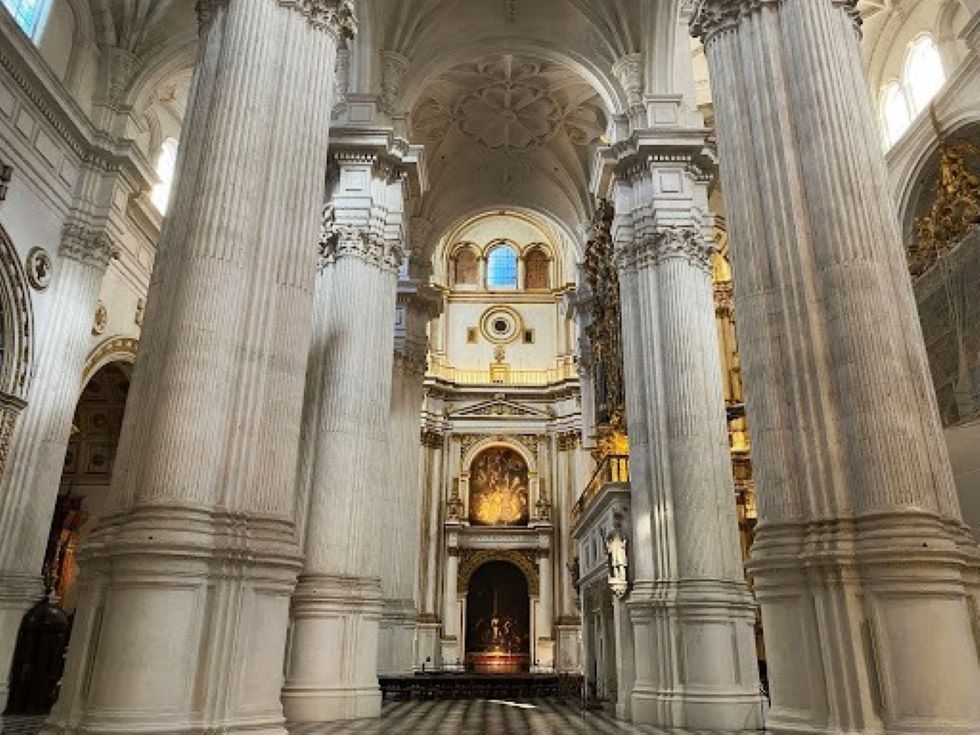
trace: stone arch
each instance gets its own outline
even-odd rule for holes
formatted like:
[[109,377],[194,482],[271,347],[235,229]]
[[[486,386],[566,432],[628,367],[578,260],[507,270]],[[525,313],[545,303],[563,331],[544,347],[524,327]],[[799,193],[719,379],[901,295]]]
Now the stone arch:
[[462,462],[463,472],[469,474],[474,459],[485,450],[495,446],[506,447],[519,453],[527,463],[529,474],[536,474],[538,470],[536,455],[527,447],[520,442],[506,435],[496,435],[487,437],[476,442],[465,450]]
[[26,273],[15,248],[5,229],[0,225],[0,320],[0,339],[3,358],[0,362],[0,396],[22,403],[26,402],[33,372],[33,347],[34,331],[32,303]]
[[[933,184],[938,157],[938,141],[930,128],[915,131],[917,135],[901,142],[901,147],[912,149],[904,152],[893,176],[893,189],[901,234],[904,243],[908,245],[912,239],[917,206],[927,187]],[[955,111],[938,110],[944,137],[948,139],[967,138],[974,139],[980,130],[980,112],[965,106]]]
[[485,564],[494,561],[501,561],[509,563],[518,568],[524,575],[527,581],[530,594],[535,595],[539,594],[540,582],[536,563],[532,551],[522,550],[482,549],[464,549],[459,552],[461,557],[459,565],[457,591],[461,594],[465,594],[474,573]]
[[103,341],[92,350],[86,360],[82,375],[81,384],[83,388],[99,370],[111,363],[119,363],[129,366],[134,365],[138,343],[137,338],[117,336]]

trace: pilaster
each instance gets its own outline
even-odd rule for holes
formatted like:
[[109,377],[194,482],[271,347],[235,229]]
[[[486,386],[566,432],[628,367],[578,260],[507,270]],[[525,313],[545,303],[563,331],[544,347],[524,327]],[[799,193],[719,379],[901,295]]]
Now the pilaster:
[[762,3],[704,0],[695,19],[694,30],[703,39],[710,69],[726,200],[739,203],[728,212],[736,295],[735,303],[759,504],[759,523],[750,563],[761,608],[773,698],[767,726],[775,732],[968,733],[980,729],[980,662],[977,655],[977,547],[962,523],[941,427],[861,55],[853,4],[828,0],[786,0]]

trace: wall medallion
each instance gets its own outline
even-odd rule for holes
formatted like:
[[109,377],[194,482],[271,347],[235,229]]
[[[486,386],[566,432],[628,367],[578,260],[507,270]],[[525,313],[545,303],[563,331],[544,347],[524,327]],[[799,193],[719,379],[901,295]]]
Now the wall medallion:
[[50,257],[46,251],[38,246],[31,249],[28,253],[26,259],[26,272],[28,281],[33,289],[43,291],[50,285],[53,272],[53,265]]

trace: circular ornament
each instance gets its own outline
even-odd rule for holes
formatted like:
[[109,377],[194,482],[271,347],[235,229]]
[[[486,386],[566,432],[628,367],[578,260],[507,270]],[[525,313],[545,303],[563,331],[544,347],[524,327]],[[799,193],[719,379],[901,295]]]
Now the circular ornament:
[[497,344],[505,344],[515,341],[522,332],[522,320],[518,312],[508,307],[494,307],[485,312],[480,323],[482,335],[490,342]]
[[50,256],[42,247],[36,246],[29,251],[26,258],[26,264],[25,268],[28,281],[33,289],[43,291],[50,285],[53,271],[53,265]]

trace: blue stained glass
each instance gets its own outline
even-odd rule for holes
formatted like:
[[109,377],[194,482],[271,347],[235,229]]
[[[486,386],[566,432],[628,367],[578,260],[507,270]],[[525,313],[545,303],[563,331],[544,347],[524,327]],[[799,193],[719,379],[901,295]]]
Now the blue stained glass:
[[517,256],[515,251],[506,245],[498,245],[491,250],[488,256],[486,278],[487,288],[517,288]]
[[49,0],[2,0],[4,6],[8,9],[24,32],[34,40],[37,36],[43,13]]

